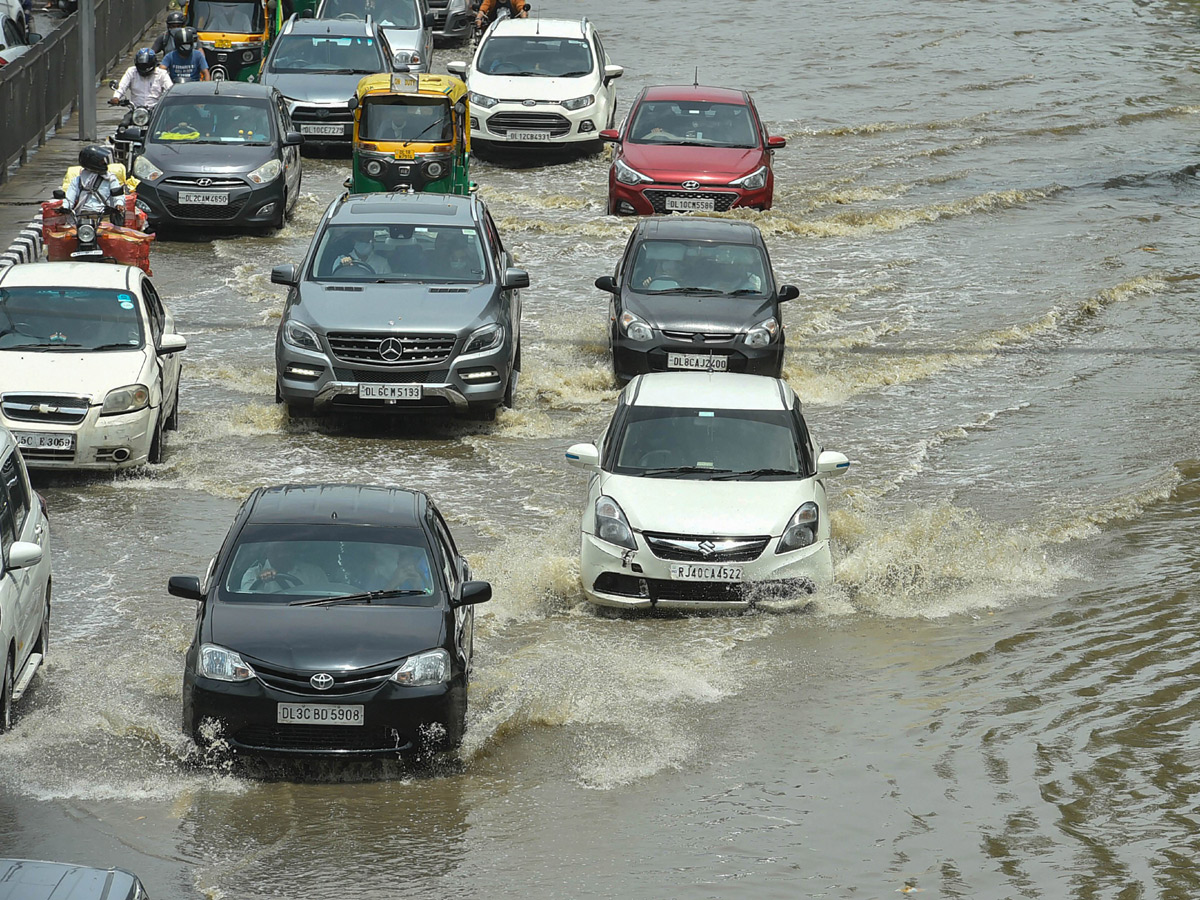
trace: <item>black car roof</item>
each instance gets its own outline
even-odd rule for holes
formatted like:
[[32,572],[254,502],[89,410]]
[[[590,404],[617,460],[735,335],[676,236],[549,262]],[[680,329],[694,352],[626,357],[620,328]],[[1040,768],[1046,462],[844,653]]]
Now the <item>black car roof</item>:
[[422,193],[379,192],[366,194],[351,194],[341,197],[331,215],[331,222],[337,223],[351,221],[362,223],[373,223],[422,224],[432,217],[460,220],[465,224],[475,224],[474,206],[477,201],[471,197]]
[[392,527],[419,527],[429,500],[424,493],[395,487],[345,484],[314,484],[310,485],[284,485],[262,488],[253,496],[247,522],[251,524],[316,524],[332,522],[342,525],[372,525]]
[[220,81],[186,82],[173,85],[166,96],[173,98],[181,96],[227,96],[241,98],[249,98],[270,99],[275,92],[273,87],[259,83],[251,83],[226,80]]
[[651,239],[704,240],[717,240],[733,243],[758,244],[762,241],[760,230],[753,223],[747,222],[724,220],[703,217],[670,216],[658,218],[643,219],[637,226],[643,238]]

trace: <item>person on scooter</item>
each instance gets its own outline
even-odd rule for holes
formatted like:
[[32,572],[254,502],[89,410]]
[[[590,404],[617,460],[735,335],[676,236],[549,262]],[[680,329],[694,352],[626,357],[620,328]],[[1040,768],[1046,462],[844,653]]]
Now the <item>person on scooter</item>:
[[119,179],[108,171],[109,151],[104,146],[90,145],[80,150],[79,159],[81,171],[68,186],[62,208],[75,214],[88,213],[100,215],[108,214],[113,224],[124,225],[123,186]]
[[153,108],[173,83],[167,72],[158,66],[158,61],[155,53],[152,49],[143,47],[136,52],[134,64],[125,72],[109,103],[116,106],[126,99],[134,107]]
[[173,34],[175,49],[164,57],[161,65],[167,72],[175,84],[191,81],[209,81],[209,67],[203,51],[198,45],[198,34],[193,27],[177,29]]
[[496,13],[501,5],[509,8],[512,18],[522,18],[528,15],[526,0],[482,0],[477,13],[475,24],[477,29],[482,29],[486,21]]
[[166,31],[157,36],[152,46],[154,53],[159,57],[163,57],[174,48],[173,31],[186,27],[186,15],[180,11],[173,11],[166,16]]

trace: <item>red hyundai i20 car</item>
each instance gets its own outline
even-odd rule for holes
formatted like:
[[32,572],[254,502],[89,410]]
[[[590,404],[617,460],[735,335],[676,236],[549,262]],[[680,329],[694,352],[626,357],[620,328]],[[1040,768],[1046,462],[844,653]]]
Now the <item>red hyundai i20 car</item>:
[[784,138],[768,134],[747,91],[693,85],[647,87],[640,93],[621,129],[600,131],[601,139],[618,144],[609,175],[609,215],[651,215],[682,211],[725,211],[734,207],[770,208],[773,200],[772,152],[787,145]]

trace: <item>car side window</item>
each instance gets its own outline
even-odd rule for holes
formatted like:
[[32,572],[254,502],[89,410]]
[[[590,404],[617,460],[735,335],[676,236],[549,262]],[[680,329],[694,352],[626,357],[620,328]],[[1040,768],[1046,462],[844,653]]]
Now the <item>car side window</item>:
[[25,43],[24,39],[12,21],[6,18],[3,23],[3,28],[5,43],[9,47]]
[[637,233],[637,228],[630,235],[628,239],[625,251],[618,260],[614,274],[614,281],[619,285],[621,281],[622,272],[626,269],[626,264],[631,257],[635,247],[635,240]]
[[498,267],[500,267],[503,259],[504,247],[490,213],[485,208],[484,213],[485,230],[494,253]]
[[15,535],[20,535],[24,529],[26,518],[30,509],[30,497],[25,479],[19,465],[16,452],[9,453],[0,466],[0,479],[8,496]]
[[165,325],[165,312],[155,289],[149,280],[143,280],[142,287],[147,305],[147,310],[156,346],[164,331]]
[[12,545],[16,539],[16,534],[11,507],[6,490],[0,489],[0,551],[1,555],[0,559],[6,567]]
[[607,64],[607,57],[604,51],[602,43],[598,32],[593,34],[596,47],[596,57],[598,69],[603,73],[603,69]]
[[456,591],[460,582],[459,569],[459,554],[452,538],[440,514],[435,509],[434,514],[434,530],[441,550],[447,581],[452,593]]

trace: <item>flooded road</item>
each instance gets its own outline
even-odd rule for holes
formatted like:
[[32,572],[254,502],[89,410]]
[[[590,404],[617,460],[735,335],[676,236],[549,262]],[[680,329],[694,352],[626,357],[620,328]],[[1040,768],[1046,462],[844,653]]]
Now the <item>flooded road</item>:
[[[284,294],[268,282],[271,265],[298,260],[349,169],[347,160],[307,159],[297,215],[278,235],[168,241],[155,246],[155,281],[187,336],[180,431],[169,436],[165,464],[120,479],[40,478],[54,528],[54,624],[49,664],[0,749],[0,851],[135,869],[156,898],[383,897],[889,897],[901,890],[959,898],[1195,898],[1200,745],[1196,514],[1200,503],[1200,352],[1196,129],[1200,108],[1200,4],[1103,2],[969,3],[643,0],[618,11],[599,0],[544,0],[542,15],[589,15],[623,76],[620,114],[643,84],[701,81],[746,87],[787,148],[777,153],[776,209],[743,215],[763,228],[779,278],[802,293],[785,309],[787,373],[819,441],[855,461],[832,491],[836,584],[815,597],[738,617],[622,618],[584,603],[575,562],[584,480],[561,457],[568,444],[596,437],[616,399],[605,347],[606,298],[591,283],[611,270],[632,223],[605,217],[605,158],[520,170],[475,162],[473,176],[532,286],[524,295],[524,364],[517,405],[491,424],[430,420],[382,423],[290,421],[273,399],[273,342]],[[494,582],[496,598],[479,609],[467,739],[458,761],[244,772],[204,759],[180,732],[180,685],[194,608],[164,591],[169,574],[202,572],[243,496],[259,484],[328,480],[402,484],[435,494],[479,576]],[[437,69],[464,52],[439,50]]]

